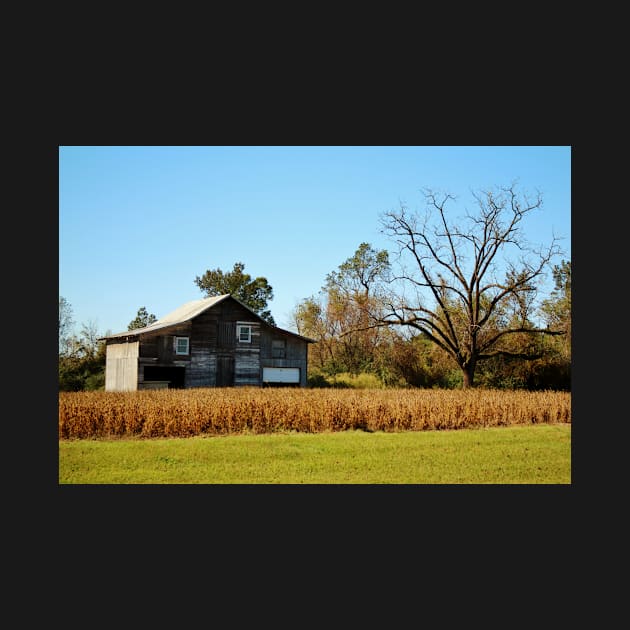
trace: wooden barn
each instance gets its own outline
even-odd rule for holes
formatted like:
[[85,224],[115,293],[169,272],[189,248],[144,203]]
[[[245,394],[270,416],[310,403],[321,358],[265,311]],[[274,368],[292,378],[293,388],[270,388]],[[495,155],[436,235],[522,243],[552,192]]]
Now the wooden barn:
[[188,302],[149,326],[106,336],[106,358],[105,391],[126,391],[142,389],[243,386],[306,386],[308,345],[313,340],[268,324],[252,310],[230,295],[226,294]]

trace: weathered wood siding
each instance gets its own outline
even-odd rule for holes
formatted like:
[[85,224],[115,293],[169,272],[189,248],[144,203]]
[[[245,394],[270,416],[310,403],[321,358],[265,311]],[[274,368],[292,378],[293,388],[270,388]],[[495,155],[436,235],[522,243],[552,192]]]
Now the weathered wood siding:
[[175,354],[174,339],[177,336],[191,336],[191,321],[161,330],[156,331],[150,335],[143,335],[140,347],[139,357],[157,359],[157,364],[172,364],[173,361],[184,360],[190,360],[189,356]]
[[216,344],[217,335],[216,326],[216,315],[212,315],[212,309],[201,314],[190,322],[190,364],[186,371],[185,387],[208,387],[216,385],[216,373],[217,367]]
[[186,388],[195,387],[212,387],[216,385],[217,357],[216,353],[212,352],[205,348],[200,347],[192,351],[191,362],[186,371],[185,384]]
[[133,342],[109,343],[106,348],[106,368],[105,391],[133,391],[137,389],[138,371],[139,341]]
[[235,329],[238,324],[246,325],[251,327],[251,343],[242,343],[236,340],[235,347],[235,373],[234,384],[238,386],[255,386],[260,385],[261,381],[260,353],[261,325],[259,321],[254,321],[250,314],[248,318],[236,322]]

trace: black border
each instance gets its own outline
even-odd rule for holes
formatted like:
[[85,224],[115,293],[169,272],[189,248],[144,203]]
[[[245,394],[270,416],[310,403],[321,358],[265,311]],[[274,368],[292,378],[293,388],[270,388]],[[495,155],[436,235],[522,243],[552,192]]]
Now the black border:
[[[50,374],[35,401],[38,433],[42,422],[46,427],[42,458],[49,465],[43,473],[47,498],[54,506],[55,542],[69,554],[79,556],[87,546],[98,558],[111,551],[119,557],[132,552],[148,558],[148,548],[156,552],[176,542],[189,550],[199,539],[208,542],[195,550],[204,558],[212,547],[217,554],[240,545],[246,552],[271,546],[286,561],[299,547],[302,551],[324,546],[342,552],[361,542],[379,550],[384,545],[397,554],[422,553],[439,559],[440,549],[448,555],[454,549],[485,549],[491,561],[500,562],[505,553],[520,557],[526,548],[538,555],[540,546],[554,549],[557,560],[564,561],[568,552],[564,537],[575,528],[576,484],[585,479],[579,470],[578,447],[584,413],[573,403],[573,423],[579,426],[574,433],[572,485],[506,486],[447,485],[431,486],[287,486],[176,486],[154,485],[122,486],[62,486],[58,484],[58,439],[54,419],[57,409],[56,352],[53,348],[55,315],[52,311],[57,297],[52,295],[58,264],[58,215],[52,211],[43,212],[41,228],[36,235],[36,250],[46,252],[45,277],[42,289],[45,297],[30,323],[33,328],[41,329]],[[58,207],[58,145],[46,147],[42,168],[49,189],[42,187],[40,205],[45,208]],[[579,244],[579,215],[572,211],[572,265],[577,257],[578,293],[585,290]],[[62,134],[62,144],[101,144],[94,138]],[[574,348],[580,357],[580,318],[574,316]],[[573,369],[573,390],[578,388],[584,373]],[[551,134],[554,145],[563,144],[561,134]],[[224,137],[217,144],[237,144]],[[572,203],[578,202],[572,183]],[[575,169],[575,147],[570,158]],[[340,134],[345,144],[349,134]]]

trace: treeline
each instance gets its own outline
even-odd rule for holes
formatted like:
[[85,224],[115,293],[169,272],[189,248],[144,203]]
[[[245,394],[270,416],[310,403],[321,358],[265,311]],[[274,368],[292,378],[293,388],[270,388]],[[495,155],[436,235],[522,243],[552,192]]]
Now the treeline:
[[[420,335],[410,340],[389,330],[388,338],[375,347],[373,354],[358,364],[344,357],[344,348],[333,340],[329,342],[330,358],[323,358],[318,345],[310,346],[308,386],[313,387],[356,388],[395,387],[411,387],[456,389],[462,387],[462,372],[441,349]],[[530,361],[501,358],[490,360],[477,371],[474,385],[483,388],[569,391],[571,386],[571,360],[557,341],[544,341],[543,358]]]
[[[548,245],[530,244],[520,223],[543,204],[541,194],[521,193],[515,184],[472,193],[476,211],[466,209],[465,216],[450,216],[454,195],[424,189],[425,209],[411,212],[403,203],[399,210],[384,213],[381,219],[382,230],[393,242],[392,254],[363,242],[353,256],[328,275],[320,293],[305,300],[295,309],[294,323],[300,333],[318,340],[311,353],[312,377],[324,381],[340,372],[377,374],[384,383],[429,387],[472,387],[476,385],[506,388],[549,389],[570,389],[571,323],[571,264],[567,259],[553,265],[563,254],[554,235]],[[552,271],[556,289],[547,297],[544,281],[548,270]]]
[[[436,388],[453,389],[462,387],[462,371],[450,356],[424,335],[388,326],[373,326],[360,331],[362,318],[366,324],[366,313],[361,311],[360,303],[371,300],[370,287],[376,277],[375,273],[362,276],[369,261],[380,262],[382,272],[388,266],[385,252],[376,252],[370,245],[363,243],[354,255],[326,278],[326,283],[318,295],[303,300],[293,312],[293,328],[303,335],[317,340],[309,348],[308,381],[309,387],[362,388],[389,387]],[[571,372],[571,261],[563,261],[553,268],[555,287],[549,299],[543,302],[540,312],[547,326],[566,329],[566,335],[533,339],[524,333],[513,337],[511,344],[514,351],[536,351],[540,356],[532,361],[505,355],[497,355],[481,363],[477,369],[475,384],[481,387],[502,389],[551,390],[570,390]],[[100,340],[94,323],[82,324],[79,334],[71,334],[72,310],[68,302],[61,296],[59,302],[59,390],[64,391],[84,391],[103,390],[105,381],[105,343]],[[156,318],[142,307],[128,329],[142,327],[154,322]],[[363,290],[357,295],[348,290],[356,280]]]
[[60,391],[84,391],[103,390],[105,382],[105,343],[99,340],[96,324],[92,321],[81,325],[79,334],[73,333],[73,324],[72,307],[64,297],[59,296],[59,329],[58,381]]
[[[326,278],[326,283],[318,294],[302,301],[293,312],[293,323],[298,332],[317,341],[309,347],[309,385],[313,387],[408,387],[453,389],[462,387],[462,371],[450,355],[421,332],[405,327],[370,325],[369,314],[376,312],[378,299],[375,285],[380,277],[386,276],[389,266],[387,252],[375,250],[370,244],[362,243],[354,254]],[[478,363],[474,385],[487,388],[541,390],[570,390],[571,372],[571,261],[563,261],[552,270],[555,286],[549,298],[543,302],[537,313],[547,327],[567,331],[561,336],[535,336],[525,333],[512,334],[508,346],[512,354],[498,354]],[[371,302],[371,311],[362,307]],[[537,357],[526,361],[522,356]]]

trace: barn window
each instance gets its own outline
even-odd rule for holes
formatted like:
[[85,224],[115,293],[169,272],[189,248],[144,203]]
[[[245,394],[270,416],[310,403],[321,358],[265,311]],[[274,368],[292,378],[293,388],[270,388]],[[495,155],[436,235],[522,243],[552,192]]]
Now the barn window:
[[251,326],[247,325],[237,324],[237,331],[238,341],[241,343],[251,343]]
[[189,355],[189,337],[175,337],[175,351],[176,355]]
[[284,359],[286,354],[286,347],[284,339],[272,339],[272,358],[279,358]]

